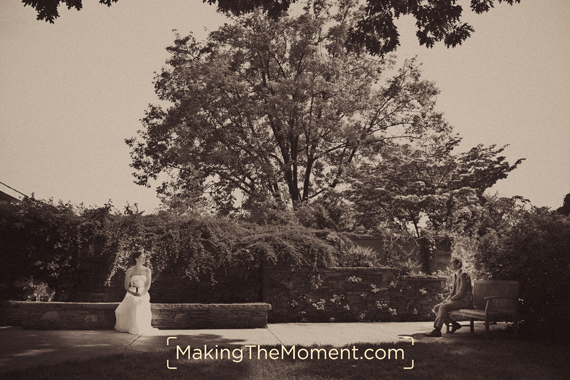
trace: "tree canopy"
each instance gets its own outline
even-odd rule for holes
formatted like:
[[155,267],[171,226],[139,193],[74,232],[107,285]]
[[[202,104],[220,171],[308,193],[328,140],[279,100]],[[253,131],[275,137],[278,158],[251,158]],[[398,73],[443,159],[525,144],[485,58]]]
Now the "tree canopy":
[[[463,6],[456,0],[338,0],[339,7],[344,7],[348,3],[355,5],[360,2],[362,6],[356,25],[351,26],[349,43],[365,46],[370,53],[383,55],[395,50],[399,44],[399,33],[394,21],[402,16],[410,15],[416,19],[416,34],[421,45],[431,47],[437,42],[443,41],[446,47],[454,47],[460,44],[468,38],[474,30],[469,24],[462,22]],[[216,4],[219,11],[228,14],[239,15],[250,13],[259,8],[264,9],[268,16],[276,18],[287,12],[292,4],[298,0],[203,0],[203,3]],[[58,6],[63,3],[69,9],[74,8],[78,10],[82,9],[82,0],[22,0],[25,6],[32,6],[37,12],[37,19],[52,23],[59,17]],[[470,10],[478,14],[487,12],[497,3],[505,3],[513,5],[521,0],[470,0]],[[327,0],[301,0],[319,7],[326,6]],[[119,0],[98,0],[102,4],[110,6]]]
[[430,229],[436,231],[443,230],[461,232],[478,228],[477,220],[481,217],[484,192],[517,167],[524,159],[520,159],[510,165],[501,154],[506,147],[497,148],[493,145],[486,147],[480,144],[466,152],[454,153],[461,139],[448,134],[432,134],[416,141],[412,144],[393,144],[383,150],[375,162],[362,165],[351,177],[351,186],[347,193],[347,198],[353,202],[360,223],[369,228],[379,224],[387,224],[404,230],[409,222],[418,236],[420,235],[420,221],[425,217]]
[[560,208],[557,209],[558,214],[559,213],[568,216],[570,215],[570,192],[568,195],[567,193],[564,199],[563,204]]
[[411,59],[396,71],[391,60],[379,59],[347,49],[345,44],[354,14],[349,7],[336,13],[307,10],[303,15],[270,20],[258,12],[244,16],[212,33],[206,42],[198,42],[191,36],[177,36],[174,46],[168,48],[172,56],[156,79],[155,88],[160,99],[171,104],[167,110],[156,104],[149,107],[138,138],[128,139],[138,183],[144,186],[164,172],[171,177],[158,191],[169,200],[185,199],[189,204],[208,191],[220,210],[232,210],[234,193],[239,190],[247,204],[269,201],[279,205],[292,203],[294,207],[346,182],[346,173],[353,167],[374,159],[389,141],[399,138],[417,138],[427,133],[446,133],[451,129],[434,109],[437,90],[432,82],[422,80],[417,63]]

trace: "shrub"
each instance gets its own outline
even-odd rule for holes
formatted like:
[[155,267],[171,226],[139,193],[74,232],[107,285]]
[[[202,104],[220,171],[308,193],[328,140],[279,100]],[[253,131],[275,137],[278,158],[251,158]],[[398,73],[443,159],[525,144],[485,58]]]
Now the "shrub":
[[35,281],[31,275],[29,278],[20,278],[16,281],[14,285],[23,289],[24,291],[23,299],[27,301],[52,301],[55,294],[54,290],[49,288],[49,287],[46,283],[39,281]]
[[415,260],[409,258],[400,262],[395,267],[399,270],[400,276],[421,276],[426,274],[422,271],[423,265],[419,262]]
[[33,277],[37,281],[45,283],[48,288],[56,292],[55,298],[59,300],[68,300],[78,288],[77,284],[89,285],[89,277],[82,274],[80,269],[86,258],[97,256],[96,249],[100,242],[100,222],[96,217],[79,215],[72,205],[60,203],[56,205],[51,202],[42,202],[26,198],[21,204],[0,204],[0,247],[3,264],[0,268],[2,298],[15,298],[26,297],[29,290],[24,286],[25,282],[19,281],[15,288],[14,284],[21,278],[29,279]]
[[570,338],[570,218],[545,209],[533,208],[520,216],[507,227],[491,231],[476,239],[471,239],[473,249],[468,258],[478,278],[519,281],[521,285],[520,304],[520,312],[522,320],[521,331],[529,335],[537,334],[548,338],[566,339]]
[[357,245],[353,245],[341,253],[339,259],[339,266],[344,267],[369,267],[380,266],[380,259],[376,251],[370,247],[365,247]]
[[197,283],[209,285],[193,291],[203,293],[207,287],[225,295],[215,300],[227,302],[240,302],[246,298],[251,301],[259,297],[260,277],[260,266],[263,261],[286,262],[293,265],[314,267],[335,265],[339,245],[326,239],[329,233],[303,227],[294,223],[275,225],[261,225],[244,222],[240,223],[224,218],[173,215],[165,212],[144,216],[130,208],[120,214],[110,203],[101,208],[86,208],[27,199],[21,204],[0,205],[0,249],[5,265],[0,267],[2,297],[9,299],[29,299],[32,287],[41,299],[47,299],[42,289],[55,291],[54,300],[88,301],[89,293],[105,291],[104,284],[122,294],[123,273],[130,266],[129,257],[134,248],[143,248],[150,253],[150,264],[154,279],[160,281],[161,276],[180,280],[188,289]]

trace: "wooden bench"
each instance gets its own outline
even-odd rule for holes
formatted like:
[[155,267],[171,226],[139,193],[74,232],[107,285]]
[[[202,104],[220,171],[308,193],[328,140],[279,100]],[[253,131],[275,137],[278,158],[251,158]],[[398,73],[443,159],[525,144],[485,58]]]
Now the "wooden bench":
[[[473,308],[456,310],[450,312],[450,316],[455,317],[465,317],[470,319],[470,331],[474,333],[474,320],[485,320],[486,337],[488,337],[489,331],[489,324],[493,321],[512,321],[514,335],[517,335],[518,320],[517,307],[519,287],[519,281],[513,281],[479,280],[474,282],[473,289]],[[446,329],[450,331],[450,325]]]

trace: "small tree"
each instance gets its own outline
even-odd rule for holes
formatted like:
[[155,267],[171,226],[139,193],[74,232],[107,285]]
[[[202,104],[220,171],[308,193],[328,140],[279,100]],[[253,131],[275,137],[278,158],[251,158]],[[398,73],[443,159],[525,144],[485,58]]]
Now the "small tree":
[[363,165],[353,172],[350,189],[346,191],[347,196],[354,204],[361,224],[369,229],[380,224],[389,224],[405,231],[410,223],[416,235],[421,236],[420,224],[423,218],[427,218],[427,227],[433,231],[443,231],[472,232],[477,230],[482,211],[483,193],[499,180],[504,178],[524,160],[520,159],[510,165],[501,154],[506,147],[497,148],[493,145],[486,147],[479,145],[463,153],[453,153],[461,139],[447,132],[431,134],[405,145],[390,144],[382,150],[376,160]]

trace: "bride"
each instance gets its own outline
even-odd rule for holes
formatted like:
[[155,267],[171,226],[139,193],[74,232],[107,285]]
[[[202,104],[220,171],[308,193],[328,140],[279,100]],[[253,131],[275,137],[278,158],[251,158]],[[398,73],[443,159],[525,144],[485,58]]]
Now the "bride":
[[148,292],[151,284],[151,270],[143,265],[145,263],[146,257],[142,251],[136,251],[131,257],[135,265],[127,270],[125,277],[124,286],[127,292],[124,298],[115,311],[116,320],[115,329],[120,332],[126,332],[139,335],[151,335],[159,331],[151,326],[151,320],[152,316],[151,312],[150,297]]

